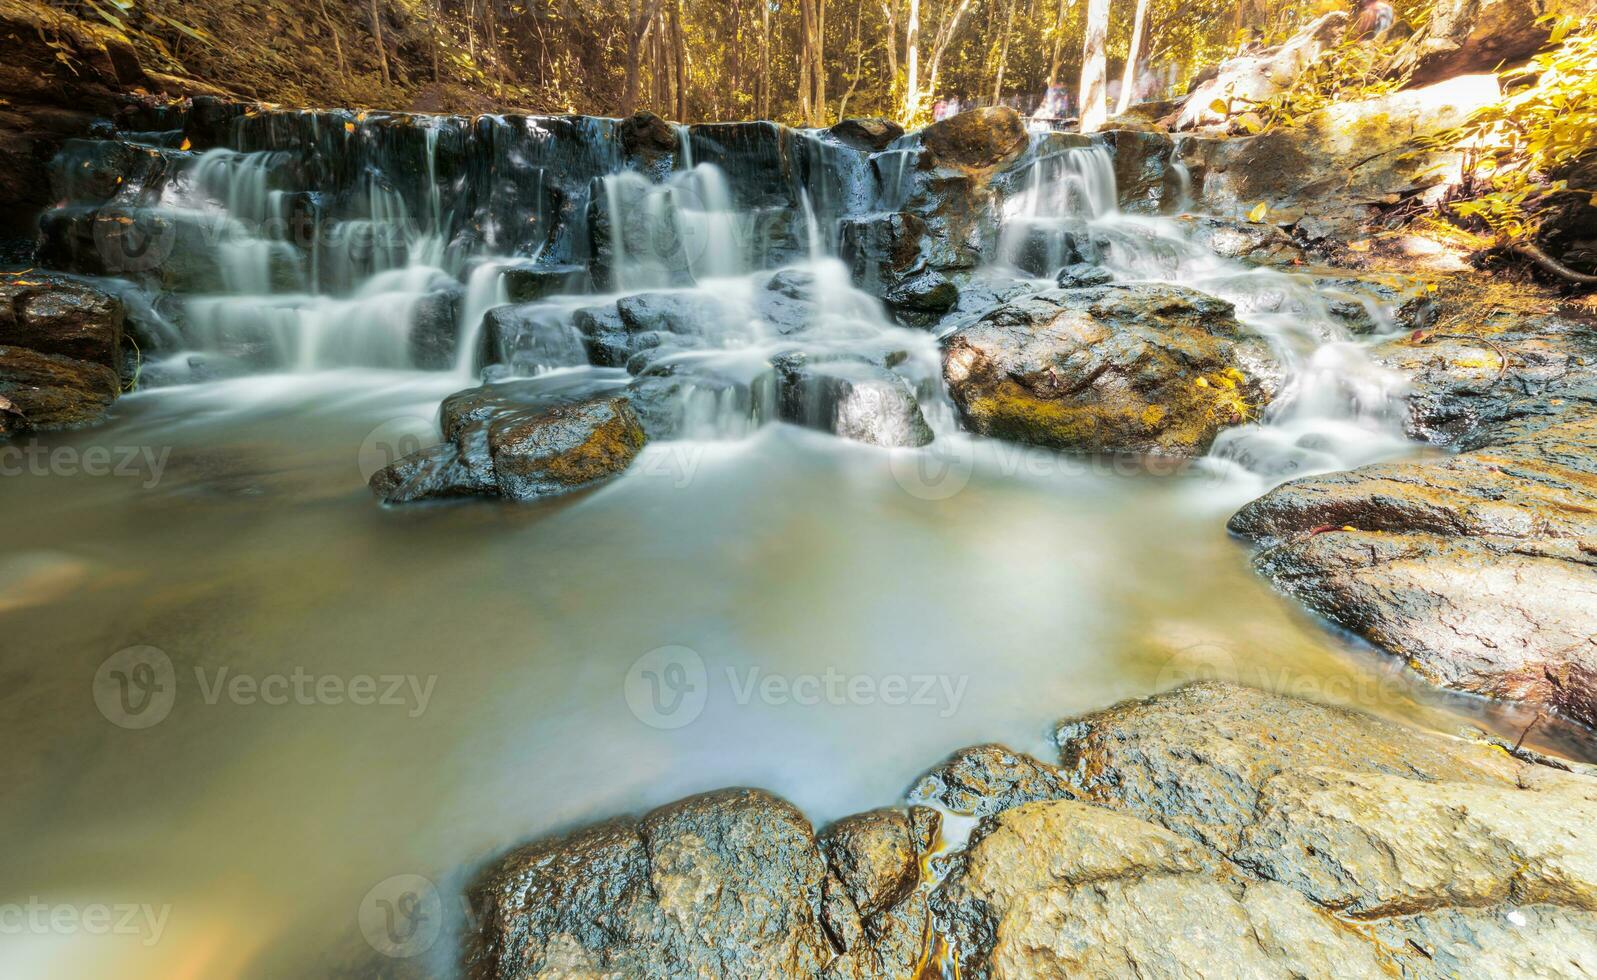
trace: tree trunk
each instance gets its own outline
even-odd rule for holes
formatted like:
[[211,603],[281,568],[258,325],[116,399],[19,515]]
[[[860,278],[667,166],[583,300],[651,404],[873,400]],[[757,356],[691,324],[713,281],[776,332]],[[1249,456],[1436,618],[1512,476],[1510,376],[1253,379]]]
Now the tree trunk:
[[1080,130],[1084,133],[1095,132],[1107,117],[1107,71],[1106,42],[1110,0],[1088,0],[1080,89]]
[[1007,58],[1014,17],[1016,0],[1008,0],[1000,42],[993,92],[993,102],[995,106],[1000,104],[1001,96],[1006,70]]
[[943,55],[955,35],[962,20],[969,8],[972,0],[961,0],[951,17],[946,17],[940,25],[935,36],[932,56],[928,63],[927,84],[926,89],[929,94],[935,95]]
[[676,110],[675,115],[678,122],[688,121],[688,86],[687,53],[682,24],[681,0],[672,0],[670,11],[670,24],[672,36],[676,86]]
[[769,119],[771,115],[770,87],[771,44],[770,5],[769,0],[759,0],[761,11],[761,41],[759,86],[760,104],[758,115],[763,119]]
[[334,48],[340,79],[346,81],[350,77],[342,48],[340,35],[336,25],[330,15],[326,5],[326,0],[319,0],[321,16],[330,34]]
[[391,84],[391,78],[378,0],[370,0],[370,13],[375,43],[378,55],[382,81],[385,87]]
[[1063,31],[1069,0],[1060,0],[1054,27],[1053,42],[1047,86],[1050,92],[1058,85],[1061,65]]
[[624,86],[620,112],[623,117],[631,116],[637,110],[640,58],[643,47],[663,0],[647,0],[639,8],[637,0],[633,0],[630,10],[631,15],[626,32],[626,61],[624,69]]
[[824,126],[828,123],[827,110],[825,48],[825,0],[814,0],[815,8],[815,34],[812,50],[813,63],[812,68],[813,97],[812,102],[814,114],[810,125],[818,127]]
[[919,87],[919,56],[920,0],[908,0],[908,11],[906,21],[905,54],[906,77],[903,103],[900,112],[900,123],[907,126],[911,124],[919,111],[920,94]]
[[1147,14],[1148,0],[1137,0],[1133,25],[1119,99],[1116,109],[1116,114],[1125,113],[1133,101],[1133,93],[1138,75],[1138,66],[1142,38]]

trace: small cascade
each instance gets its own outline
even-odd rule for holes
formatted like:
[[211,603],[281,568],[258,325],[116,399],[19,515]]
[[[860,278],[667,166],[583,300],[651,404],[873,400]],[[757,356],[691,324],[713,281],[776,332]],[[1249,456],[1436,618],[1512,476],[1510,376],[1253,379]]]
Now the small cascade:
[[663,184],[656,184],[638,173],[624,172],[604,176],[605,214],[610,250],[609,273],[612,284],[621,292],[685,285],[710,278],[733,276],[759,266],[761,257],[756,226],[735,209],[725,175],[714,165],[703,164],[675,173]]
[[493,308],[507,304],[509,297],[502,263],[486,260],[470,273],[462,303],[458,329],[460,340],[456,353],[454,368],[464,381],[469,382],[475,378],[479,367],[478,360],[483,341],[483,332],[487,313]]
[[[1305,474],[1353,467],[1403,451],[1403,376],[1374,364],[1333,310],[1311,276],[1251,266],[1221,257],[1191,240],[1183,224],[1171,218],[1124,215],[1119,210],[1112,156],[1101,145],[1044,152],[1047,137],[1034,137],[1032,151],[1037,154],[1022,189],[1006,198],[1000,249],[1000,265],[1025,275],[1050,276],[1068,261],[1086,261],[1111,271],[1121,281],[1159,281],[1186,286],[1233,302],[1240,320],[1268,341],[1286,372],[1286,383],[1260,420],[1223,431],[1210,452],[1212,468],[1274,482]],[[1366,297],[1374,323],[1391,323],[1390,311]]]
[[1087,221],[1110,222],[1119,212],[1113,161],[1107,149],[1100,146],[1055,148],[1053,135],[1034,133],[1029,151],[1031,158],[1019,190],[1006,196],[1003,206],[1003,225],[998,253],[1002,264],[1030,275],[1048,275],[1082,255],[1081,241]]

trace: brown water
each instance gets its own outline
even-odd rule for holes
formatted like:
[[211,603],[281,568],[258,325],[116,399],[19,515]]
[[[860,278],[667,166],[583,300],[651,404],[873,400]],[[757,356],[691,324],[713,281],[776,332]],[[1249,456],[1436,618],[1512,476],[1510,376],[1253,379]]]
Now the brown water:
[[[362,938],[400,875],[421,875],[437,887],[420,940],[400,949],[432,976],[453,972],[464,882],[483,861],[533,836],[722,785],[757,784],[790,798],[817,822],[898,800],[917,774],[960,745],[995,740],[1044,755],[1054,720],[1211,672],[1450,730],[1482,709],[1417,685],[1392,662],[1336,636],[1269,589],[1222,527],[1239,491],[1195,475],[1155,478],[989,443],[967,443],[942,481],[922,479],[906,457],[779,425],[740,442],[657,447],[618,482],[571,499],[522,507],[487,503],[381,510],[362,485],[375,451],[432,412],[451,381],[365,372],[249,381],[140,395],[120,404],[114,425],[42,444],[66,452],[43,470],[0,478],[0,659],[5,792],[0,797],[0,976],[315,977],[355,964],[375,977],[393,970]],[[91,446],[151,452],[129,475],[85,476],[69,464]],[[149,651],[107,659],[129,647],[155,647],[171,663],[170,675],[137,674]],[[682,678],[700,680],[704,703],[683,695]],[[1512,732],[1523,716],[1486,719]]]

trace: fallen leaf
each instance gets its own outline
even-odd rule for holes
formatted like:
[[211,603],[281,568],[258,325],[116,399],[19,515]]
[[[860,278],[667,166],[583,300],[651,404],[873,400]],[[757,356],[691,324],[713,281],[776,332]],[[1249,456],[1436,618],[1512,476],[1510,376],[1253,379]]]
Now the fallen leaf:
[[189,151],[192,147],[192,142],[186,137],[179,146],[180,151]]

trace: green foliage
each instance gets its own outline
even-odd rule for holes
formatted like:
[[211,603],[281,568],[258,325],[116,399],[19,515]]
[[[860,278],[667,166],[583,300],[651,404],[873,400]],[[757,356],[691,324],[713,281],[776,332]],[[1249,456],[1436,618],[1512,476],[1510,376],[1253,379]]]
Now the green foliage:
[[1556,48],[1536,57],[1529,65],[1505,76],[1509,93],[1501,101],[1478,112],[1463,127],[1435,138],[1433,145],[1465,149],[1470,175],[1461,198],[1447,205],[1450,213],[1469,222],[1479,222],[1506,244],[1534,237],[1541,221],[1540,208],[1553,195],[1570,192],[1591,194],[1597,207],[1597,188],[1573,189],[1555,176],[1566,166],[1597,149],[1597,25],[1568,18],[1551,19]]

